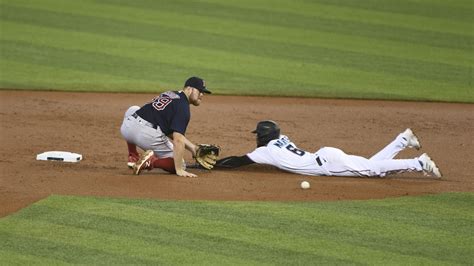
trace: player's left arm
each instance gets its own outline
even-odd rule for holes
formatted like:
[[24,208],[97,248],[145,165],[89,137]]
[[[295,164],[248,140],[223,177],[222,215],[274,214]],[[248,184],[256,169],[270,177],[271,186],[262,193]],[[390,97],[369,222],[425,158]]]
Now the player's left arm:
[[221,159],[217,161],[214,167],[214,169],[225,168],[229,169],[230,168],[235,168],[255,163],[255,162],[250,159],[247,155],[242,155],[244,156],[232,156]]

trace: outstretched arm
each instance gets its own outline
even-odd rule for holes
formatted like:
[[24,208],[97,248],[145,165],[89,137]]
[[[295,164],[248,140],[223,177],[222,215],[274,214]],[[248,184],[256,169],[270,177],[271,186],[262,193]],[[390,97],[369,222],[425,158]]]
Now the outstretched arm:
[[221,159],[217,161],[214,167],[215,168],[219,169],[220,168],[236,168],[242,166],[243,166],[255,163],[246,155],[242,155],[244,156],[232,156]]

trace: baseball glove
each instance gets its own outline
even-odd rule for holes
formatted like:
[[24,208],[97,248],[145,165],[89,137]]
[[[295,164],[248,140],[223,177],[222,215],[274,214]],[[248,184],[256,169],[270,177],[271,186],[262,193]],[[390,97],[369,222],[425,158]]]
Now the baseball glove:
[[198,164],[204,168],[209,170],[213,168],[216,163],[217,160],[219,155],[220,147],[216,145],[212,144],[199,144],[197,149],[196,152],[195,159]]

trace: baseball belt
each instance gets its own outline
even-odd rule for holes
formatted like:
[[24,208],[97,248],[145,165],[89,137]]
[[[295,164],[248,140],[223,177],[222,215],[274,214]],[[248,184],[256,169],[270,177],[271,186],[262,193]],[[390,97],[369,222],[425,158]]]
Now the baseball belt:
[[157,129],[158,127],[158,126],[154,124],[147,121],[139,116],[138,114],[134,113],[133,112],[132,117],[133,117],[139,121],[141,123],[142,123],[147,126],[152,128]]

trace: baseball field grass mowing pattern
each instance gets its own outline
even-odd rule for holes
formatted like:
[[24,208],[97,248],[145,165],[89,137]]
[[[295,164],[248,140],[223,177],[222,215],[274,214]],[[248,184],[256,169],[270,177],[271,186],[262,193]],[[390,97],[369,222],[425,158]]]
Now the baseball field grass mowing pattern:
[[400,265],[471,264],[474,259],[474,238],[471,231],[474,221],[474,193],[447,193],[445,194],[380,200],[329,202],[242,202],[166,201],[119,199],[64,196],[52,196],[16,213],[0,220],[0,264],[21,263],[49,264],[66,263],[97,264],[204,264],[287,265],[344,264]]
[[407,0],[364,1],[250,0],[229,1],[225,0],[176,1],[136,0],[132,1],[116,0],[91,1],[53,0],[32,1],[28,0],[0,0],[0,88],[41,89],[87,91],[112,91],[153,92],[179,88],[187,76],[198,75],[207,79],[209,87],[217,94],[276,95],[321,97],[366,98],[474,102],[473,84],[473,8],[471,0],[442,1],[434,0],[411,1]]

